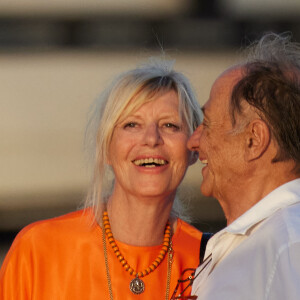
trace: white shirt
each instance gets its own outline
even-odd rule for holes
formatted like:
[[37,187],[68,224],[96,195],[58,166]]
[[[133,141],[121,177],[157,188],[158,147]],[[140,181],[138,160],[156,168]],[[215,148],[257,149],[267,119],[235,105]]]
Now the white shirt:
[[300,300],[300,179],[296,179],[277,188],[261,200],[254,206],[228,226],[213,236],[208,242],[205,255],[206,258],[211,254],[211,260],[205,268],[201,271],[203,267],[199,266],[195,274],[196,278],[193,285],[192,295],[197,295],[199,300],[262,300]]

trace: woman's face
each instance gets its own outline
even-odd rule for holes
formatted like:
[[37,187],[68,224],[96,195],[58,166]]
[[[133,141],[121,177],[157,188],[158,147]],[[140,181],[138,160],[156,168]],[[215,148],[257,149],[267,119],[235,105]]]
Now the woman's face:
[[170,91],[154,100],[143,105],[123,120],[116,124],[113,134],[109,150],[109,156],[108,161],[115,173],[115,192],[119,191],[123,193],[143,197],[167,196],[174,193],[181,181],[190,162],[190,153],[187,148],[187,141],[189,137],[187,126],[183,120],[181,120],[178,109],[178,96],[174,91]]

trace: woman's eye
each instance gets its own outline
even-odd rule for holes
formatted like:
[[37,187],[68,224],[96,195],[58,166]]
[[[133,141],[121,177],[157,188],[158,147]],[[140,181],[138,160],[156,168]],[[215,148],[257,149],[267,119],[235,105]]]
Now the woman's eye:
[[133,122],[129,122],[125,124],[124,127],[125,128],[133,128],[137,127],[137,123]]
[[175,131],[176,130],[180,130],[180,126],[177,125],[172,123],[166,123],[164,126],[167,128],[173,129]]

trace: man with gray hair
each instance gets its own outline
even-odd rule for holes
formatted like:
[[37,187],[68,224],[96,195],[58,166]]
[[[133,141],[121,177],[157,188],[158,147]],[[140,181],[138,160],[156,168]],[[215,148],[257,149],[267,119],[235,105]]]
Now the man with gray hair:
[[250,54],[246,62],[226,70],[215,82],[211,90],[210,97],[203,108],[204,121],[196,130],[188,143],[189,150],[199,152],[199,158],[204,165],[202,172],[203,178],[201,189],[203,195],[216,197],[221,205],[227,220],[227,227],[214,235],[208,242],[204,261],[196,271],[192,294],[203,300],[263,299],[268,300],[300,300],[300,46],[292,42],[289,35],[268,34],[251,47]]

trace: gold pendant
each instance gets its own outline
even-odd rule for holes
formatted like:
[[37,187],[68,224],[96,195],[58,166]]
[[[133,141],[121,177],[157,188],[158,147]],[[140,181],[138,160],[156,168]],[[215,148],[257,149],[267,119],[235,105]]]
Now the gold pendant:
[[143,281],[139,278],[137,277],[133,279],[130,283],[130,288],[131,292],[135,294],[139,294],[143,293],[145,289],[145,285]]

